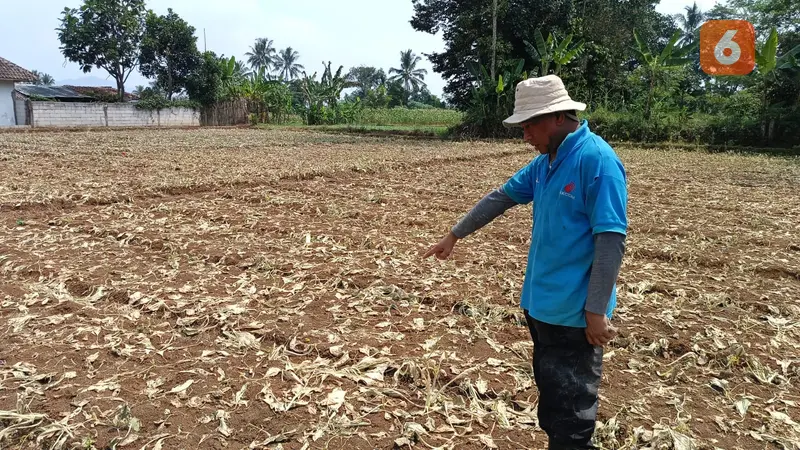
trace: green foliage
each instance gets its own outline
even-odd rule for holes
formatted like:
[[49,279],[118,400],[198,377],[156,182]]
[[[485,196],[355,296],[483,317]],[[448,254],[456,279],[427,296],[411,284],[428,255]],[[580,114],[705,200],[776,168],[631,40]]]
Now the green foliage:
[[245,54],[248,58],[248,62],[251,68],[255,71],[262,69],[269,71],[274,68],[276,60],[276,51],[273,45],[273,41],[267,38],[257,38],[250,51]]
[[384,108],[364,108],[358,116],[357,123],[363,125],[385,126],[400,125],[431,126],[455,126],[461,123],[464,116],[461,112],[455,110],[431,108],[427,109],[411,109],[399,107],[390,109]]
[[36,76],[36,81],[33,82],[34,85],[51,86],[55,84],[54,78],[48,74],[34,70],[30,71]]
[[304,68],[304,66],[298,63],[299,57],[299,53],[288,46],[287,48],[279,52],[275,58],[274,65],[275,69],[278,73],[280,78],[283,80],[292,80],[299,77],[300,73]]
[[150,111],[167,109],[170,108],[180,108],[199,109],[201,105],[195,101],[187,99],[175,99],[177,100],[168,99],[159,93],[152,90],[145,90],[142,97],[134,104],[137,109]]
[[214,52],[208,51],[201,55],[200,62],[196,70],[187,78],[187,91],[190,99],[195,101],[204,106],[211,106],[222,98],[223,94],[223,86],[222,77],[223,69],[219,59]]
[[[447,82],[444,90],[449,102],[459,109],[465,110],[471,105],[474,84],[479,82],[468,66],[475,63],[489,65],[492,60],[493,49],[492,28],[492,2],[484,0],[413,0],[414,14],[410,23],[415,30],[434,35],[442,34],[444,41],[444,51],[426,54],[433,66],[434,71],[440,74]],[[498,1],[497,22],[496,67],[509,67],[522,58],[528,68],[539,64],[528,52],[523,40],[530,40],[532,30],[539,29],[564,35],[572,28],[571,22],[576,16],[576,2],[568,0],[533,0],[519,1]]]
[[404,89],[403,104],[408,104],[408,97],[411,92],[416,91],[425,86],[424,79],[427,73],[427,69],[419,69],[416,67],[422,58],[413,53],[410,48],[406,51],[401,52],[401,64],[399,69],[390,67],[389,74],[394,75],[388,79],[391,81],[397,81],[402,82]]
[[325,68],[320,81],[316,81],[316,72],[310,77],[304,72],[300,84],[301,91],[303,95],[303,102],[301,114],[305,123],[309,125],[354,123],[358,113],[363,106],[359,98],[352,102],[339,103],[342,91],[346,88],[355,86],[353,82],[349,81],[342,74],[343,66],[339,67],[335,73],[331,70],[331,61],[326,64],[322,63]]
[[239,85],[240,94],[248,100],[248,108],[251,114],[255,115],[257,123],[282,123],[287,120],[292,110],[292,93],[289,87],[280,81],[269,79],[264,68],[260,68],[257,72],[253,73]]
[[35,94],[32,94],[27,97],[32,101],[36,101],[57,102],[57,100],[53,98],[49,97],[46,97]]
[[60,25],[57,29],[62,52],[67,59],[80,65],[82,71],[87,74],[94,67],[106,70],[116,81],[119,101],[124,101],[124,83],[137,65],[139,58],[139,49],[145,26],[145,7],[144,0],[84,0],[83,5],[77,9],[65,8],[60,19]]
[[86,96],[91,97],[96,101],[106,103],[116,103],[120,102],[119,96],[114,94],[109,93],[108,90],[101,88],[92,88],[90,87],[81,89],[81,94]]
[[645,108],[643,112],[645,119],[650,118],[651,112],[651,107],[655,91],[659,84],[659,80],[664,73],[665,69],[684,66],[692,61],[686,56],[697,47],[698,43],[692,43],[679,47],[677,44],[682,35],[680,30],[675,30],[664,48],[659,52],[650,49],[648,46],[639,36],[635,28],[633,33],[636,44],[635,50],[639,61],[643,68],[644,77],[648,83],[647,98]]
[[492,79],[485,66],[471,63],[470,68],[473,74],[479,81],[473,92],[471,103],[467,110],[464,122],[456,132],[462,136],[479,137],[502,137],[519,136],[519,129],[506,129],[501,122],[513,113],[515,86],[521,81],[525,80],[528,76],[524,69],[525,60],[519,59],[512,67],[507,67],[499,74],[496,79]]
[[232,56],[228,58],[221,56],[218,60],[220,70],[221,98],[228,100],[242,97],[247,95],[244,88],[253,77],[260,79],[267,79],[266,68],[262,67],[250,73],[247,73],[242,62],[238,61]]
[[141,45],[140,66],[141,73],[146,77],[155,79],[157,84],[169,97],[184,90],[186,86],[188,78],[198,65],[200,55],[196,45],[195,28],[191,26],[179,16],[170,8],[166,16],[159,16],[151,11],[147,14],[145,30]]
[[569,33],[559,44],[556,36],[552,33],[549,34],[547,40],[544,40],[540,30],[538,29],[534,32],[536,45],[534,46],[526,40],[525,43],[529,52],[540,60],[540,67],[539,76],[543,76],[549,74],[549,67],[552,62],[555,65],[554,74],[560,76],[562,68],[574,60],[583,51],[584,43],[580,42],[570,47],[573,35]]

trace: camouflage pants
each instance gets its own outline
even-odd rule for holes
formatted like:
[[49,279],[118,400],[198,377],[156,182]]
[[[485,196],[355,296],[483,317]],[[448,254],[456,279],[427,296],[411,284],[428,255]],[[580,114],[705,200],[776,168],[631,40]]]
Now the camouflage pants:
[[598,406],[598,389],[601,381],[603,348],[590,345],[586,338],[584,329],[546,324],[530,317],[526,312],[526,318],[534,345],[533,365],[534,377],[539,393],[538,419],[541,428],[547,433],[549,440],[549,450],[562,450],[595,449],[591,442],[595,427],[595,423]]

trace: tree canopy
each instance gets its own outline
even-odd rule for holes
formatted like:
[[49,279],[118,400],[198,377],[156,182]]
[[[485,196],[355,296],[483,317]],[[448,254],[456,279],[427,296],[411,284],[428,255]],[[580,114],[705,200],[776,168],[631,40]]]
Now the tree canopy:
[[84,73],[91,72],[93,67],[105,70],[116,80],[119,100],[124,100],[124,85],[130,75],[138,65],[141,41],[144,33],[146,12],[144,0],[85,0],[80,8],[65,8],[62,13],[60,25],[57,29],[62,52],[68,60],[78,63]]
[[170,8],[166,15],[159,16],[151,11],[147,14],[145,30],[141,46],[140,63],[140,71],[146,77],[155,79],[159,88],[170,98],[185,89],[188,78],[198,65],[200,54],[196,46],[195,28],[182,19]]

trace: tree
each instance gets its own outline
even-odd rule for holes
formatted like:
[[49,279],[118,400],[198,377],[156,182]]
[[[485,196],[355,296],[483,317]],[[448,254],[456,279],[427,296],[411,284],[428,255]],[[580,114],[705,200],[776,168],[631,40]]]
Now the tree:
[[144,0],[84,0],[84,4],[78,9],[65,8],[60,19],[61,26],[57,28],[61,51],[68,60],[79,64],[83,73],[90,73],[93,67],[106,70],[116,81],[119,101],[124,101],[124,86],[129,76],[136,68],[139,58],[140,45],[145,25],[145,7]]
[[792,0],[728,0],[716,4],[708,13],[708,19],[722,20],[727,19],[741,19],[750,21],[754,25],[757,35],[767,36],[773,26],[781,34],[800,31],[800,2]]
[[51,86],[55,84],[55,81],[51,75],[41,72],[34,70],[31,72],[38,78],[32,83],[36,85]]
[[279,74],[280,78],[286,80],[292,80],[299,77],[299,75],[304,68],[304,66],[296,62],[299,60],[299,53],[288,46],[287,48],[277,53],[274,64],[276,70]]
[[676,14],[675,17],[681,28],[682,34],[680,41],[681,44],[686,45],[695,43],[699,37],[699,29],[705,20],[705,14],[698,6],[695,1],[692,6],[684,6],[685,14]]
[[173,94],[181,92],[185,87],[189,76],[195,69],[199,63],[200,55],[196,45],[195,28],[191,26],[179,16],[170,7],[166,16],[159,16],[151,11],[147,13],[145,31],[141,44],[140,71],[145,77],[154,78],[167,97],[171,99]]
[[266,38],[258,38],[253,46],[251,46],[251,50],[244,55],[248,57],[248,62],[253,70],[257,71],[262,68],[266,71],[272,70],[274,66],[276,54],[276,50],[273,46],[273,41]]
[[214,52],[208,51],[201,55],[199,64],[193,73],[188,77],[187,84],[187,90],[190,99],[198,102],[204,106],[210,106],[217,102],[222,96],[222,65],[220,60]]
[[[304,100],[303,116],[307,124],[312,125],[326,123],[336,123],[351,122],[354,118],[354,108],[344,107],[339,101],[343,90],[353,86],[342,73],[343,66],[339,67],[335,73],[331,70],[331,62],[323,63],[325,69],[320,81],[316,80],[316,72],[310,78],[304,70],[300,85]],[[355,105],[360,106],[360,102],[356,101]]]
[[412,0],[414,9],[411,25],[415,30],[431,34],[443,33],[445,43],[444,51],[424,55],[432,62],[434,72],[441,74],[447,83],[444,90],[451,103],[462,109],[469,107],[474,85],[477,81],[467,67],[468,62],[484,64],[490,70],[493,54],[497,70],[508,65],[508,61],[524,58],[528,64],[537,64],[528,53],[523,40],[530,39],[531,31],[538,28],[548,31],[566,33],[574,14],[573,0],[498,0],[496,15],[496,39],[493,38],[494,3],[487,0]]
[[569,63],[582,52],[584,43],[582,42],[570,47],[573,36],[569,33],[559,45],[557,38],[551,32],[548,36],[546,42],[538,28],[535,32],[535,46],[526,41],[530,53],[535,53],[541,63],[539,76],[543,76],[549,74],[549,67],[552,62],[554,65],[554,75],[561,75],[561,68]]
[[249,78],[254,76],[258,76],[266,80],[271,79],[266,72],[266,68],[261,68],[253,72],[247,72],[243,64],[232,56],[228,59],[223,55],[217,60],[220,68],[221,96],[225,98],[236,98],[243,95],[243,89]]
[[425,86],[424,79],[427,73],[427,69],[415,68],[422,58],[413,53],[411,49],[401,52],[401,56],[400,60],[401,64],[399,69],[395,68],[390,68],[389,75],[395,74],[389,79],[402,81],[405,88],[408,93],[417,90],[422,86]]
[[386,84],[387,78],[386,73],[381,69],[369,66],[363,66],[352,67],[346,76],[346,78],[356,89],[353,95],[363,100],[368,96],[370,92],[375,90]]
[[616,109],[624,107],[631,98],[631,87],[627,79],[628,75],[638,64],[635,52],[636,44],[631,31],[635,27],[641,39],[652,49],[660,53],[677,27],[673,16],[661,14],[655,9],[659,2],[655,0],[630,0],[624,1],[592,0],[582,0],[578,5],[569,22],[572,26],[565,28],[560,26],[551,28],[541,27],[542,31],[562,35],[572,32],[575,40],[585,41],[583,52],[576,58],[571,70],[567,70],[561,75],[567,87],[580,99],[595,106],[608,105]]
[[650,119],[651,107],[653,96],[660,74],[665,68],[680,67],[685,66],[691,62],[691,59],[686,57],[695,47],[695,44],[679,47],[676,45],[681,35],[680,31],[676,29],[665,48],[659,54],[650,50],[645,42],[641,40],[635,28],[633,31],[634,37],[637,43],[637,52],[641,63],[645,73],[645,77],[648,84],[648,90],[644,112],[645,119]]

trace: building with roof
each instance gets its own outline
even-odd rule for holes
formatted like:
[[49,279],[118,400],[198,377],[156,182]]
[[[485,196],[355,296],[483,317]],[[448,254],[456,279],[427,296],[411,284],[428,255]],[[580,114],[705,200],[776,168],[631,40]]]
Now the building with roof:
[[12,126],[17,124],[17,121],[14,102],[14,97],[15,83],[22,82],[34,82],[38,79],[35,74],[1,57],[0,58],[0,126]]

